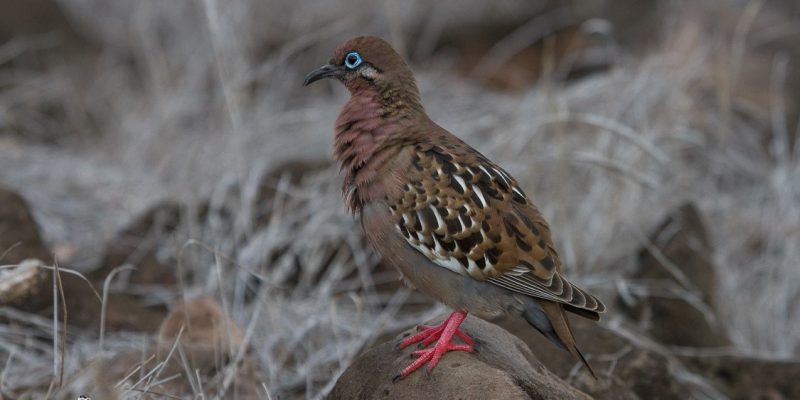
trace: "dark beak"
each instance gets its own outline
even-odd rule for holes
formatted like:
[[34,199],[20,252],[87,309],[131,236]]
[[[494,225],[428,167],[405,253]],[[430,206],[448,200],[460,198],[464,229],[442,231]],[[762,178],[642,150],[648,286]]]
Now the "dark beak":
[[316,81],[324,78],[333,77],[341,77],[345,72],[343,67],[331,64],[327,64],[309,73],[305,78],[304,83],[304,87]]

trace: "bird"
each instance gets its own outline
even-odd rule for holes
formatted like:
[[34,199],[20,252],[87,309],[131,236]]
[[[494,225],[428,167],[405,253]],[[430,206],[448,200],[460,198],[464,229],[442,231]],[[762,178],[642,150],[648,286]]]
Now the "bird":
[[566,312],[597,321],[607,308],[601,300],[562,277],[562,262],[554,246],[550,226],[541,213],[511,175],[477,150],[434,122],[426,113],[412,70],[387,41],[375,36],[360,36],[348,40],[336,47],[330,62],[304,76],[304,87],[321,79],[339,80],[351,94],[334,123],[333,156],[340,169],[345,207],[358,217],[368,242],[382,257],[399,270],[408,285],[450,307],[454,311],[437,326],[418,326],[419,332],[402,340],[398,347],[404,348],[416,343],[420,349],[412,353],[415,359],[394,378],[403,379],[424,365],[431,371],[448,351],[475,352],[476,340],[459,327],[469,314],[489,321],[504,317],[523,318],[551,342],[575,356],[596,379],[595,373],[577,346]]

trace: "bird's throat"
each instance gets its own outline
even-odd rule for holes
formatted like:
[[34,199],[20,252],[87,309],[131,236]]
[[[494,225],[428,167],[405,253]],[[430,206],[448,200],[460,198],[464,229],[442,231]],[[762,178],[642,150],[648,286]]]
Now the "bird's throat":
[[366,203],[382,196],[384,191],[381,182],[376,180],[387,161],[396,154],[399,133],[401,126],[396,114],[386,107],[384,99],[378,91],[372,88],[366,87],[352,92],[351,97],[341,111],[335,125],[334,156],[344,176],[343,191],[348,209],[353,212],[359,211]]

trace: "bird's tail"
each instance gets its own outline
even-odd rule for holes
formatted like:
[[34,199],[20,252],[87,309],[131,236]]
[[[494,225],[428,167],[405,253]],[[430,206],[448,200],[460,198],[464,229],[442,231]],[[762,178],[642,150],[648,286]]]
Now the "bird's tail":
[[583,363],[593,377],[598,379],[588,362],[578,348],[570,326],[562,305],[555,302],[543,300],[533,300],[527,306],[523,314],[527,321],[553,343],[574,355]]

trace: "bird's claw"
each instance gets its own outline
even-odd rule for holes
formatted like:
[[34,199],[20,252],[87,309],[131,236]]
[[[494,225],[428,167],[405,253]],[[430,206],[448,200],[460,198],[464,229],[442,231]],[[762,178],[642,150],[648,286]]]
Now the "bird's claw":
[[462,344],[454,344],[450,342],[439,341],[433,348],[427,348],[415,351],[412,353],[412,357],[417,357],[414,362],[402,370],[399,375],[399,379],[403,379],[419,368],[423,365],[428,364],[426,369],[428,373],[432,372],[433,368],[437,365],[443,355],[449,351],[459,351],[474,352],[474,348],[470,345]]
[[[445,353],[449,351],[460,351],[475,352],[476,340],[465,333],[458,328],[466,316],[466,312],[455,312],[437,326],[429,326],[423,325],[419,327],[420,333],[407,337],[400,342],[399,347],[404,348],[412,344],[419,343],[416,350],[411,354],[412,358],[416,358],[412,363],[401,371],[393,380],[402,379],[406,377],[423,365],[428,364],[427,371],[431,372]],[[465,344],[453,344],[453,336],[459,337]],[[426,348],[435,341],[434,347]]]

